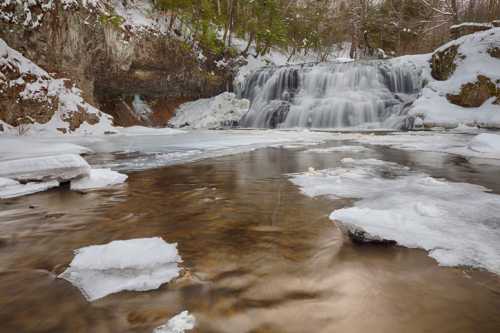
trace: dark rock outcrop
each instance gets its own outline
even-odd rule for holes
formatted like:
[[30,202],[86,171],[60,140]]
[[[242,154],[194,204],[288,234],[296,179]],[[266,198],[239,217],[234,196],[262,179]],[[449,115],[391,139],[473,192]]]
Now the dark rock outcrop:
[[436,52],[432,55],[431,62],[431,74],[434,79],[442,81],[446,80],[452,75],[456,68],[455,59],[457,57],[458,49],[458,45],[453,45],[443,50]]

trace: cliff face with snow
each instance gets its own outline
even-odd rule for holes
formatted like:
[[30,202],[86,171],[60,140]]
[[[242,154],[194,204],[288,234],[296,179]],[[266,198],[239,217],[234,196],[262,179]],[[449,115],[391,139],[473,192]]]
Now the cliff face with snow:
[[[226,71],[217,68],[196,44],[188,40],[176,26],[177,22],[170,24],[168,16],[152,9],[152,1],[116,0],[33,0],[27,1],[5,0],[0,5],[0,36],[9,46],[50,73],[71,79],[81,90],[81,97],[101,110],[114,116],[115,122],[121,125],[143,124],[154,125],[164,125],[169,114],[181,102],[214,95],[224,90],[231,80]],[[132,106],[138,95],[153,111],[146,121]],[[11,119],[7,119],[4,114],[2,120],[13,124]],[[10,117],[20,118],[14,112]]]

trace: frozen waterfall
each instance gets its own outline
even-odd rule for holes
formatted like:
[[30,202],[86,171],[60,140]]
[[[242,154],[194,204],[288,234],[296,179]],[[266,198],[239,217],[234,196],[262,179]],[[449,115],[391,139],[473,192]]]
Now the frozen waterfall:
[[415,98],[422,86],[420,71],[411,63],[394,63],[390,61],[360,61],[362,62],[308,64],[292,66],[264,68],[252,74],[241,87],[237,87],[239,96],[251,100],[251,107],[239,122],[242,127],[269,128],[286,128],[297,127],[318,128],[375,127],[400,127],[403,121],[404,107]]

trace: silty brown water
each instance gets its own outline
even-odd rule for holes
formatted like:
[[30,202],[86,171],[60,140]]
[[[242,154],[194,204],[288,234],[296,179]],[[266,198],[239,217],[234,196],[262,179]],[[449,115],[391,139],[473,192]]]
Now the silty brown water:
[[[269,148],[248,153],[153,170],[132,173],[126,185],[112,190],[93,192],[84,195],[67,190],[56,190],[23,198],[0,202],[0,319],[2,332],[150,332],[181,310],[188,310],[197,317],[197,332],[496,332],[500,329],[500,282],[495,274],[457,268],[442,268],[423,251],[391,246],[351,245],[327,217],[332,210],[349,204],[349,200],[312,199],[303,195],[287,179],[286,173],[304,171],[311,166],[318,169],[335,166],[345,154],[305,154],[299,150]],[[83,246],[106,243],[112,240],[159,236],[170,242],[176,242],[187,273],[177,281],[150,292],[121,292],[90,303],[86,302],[78,290],[55,275],[63,270],[73,257],[73,250]],[[444,174],[489,186],[498,192],[497,167],[483,168],[481,173],[463,161],[441,156],[441,164],[435,164],[437,156],[380,149],[365,156],[382,157],[419,168],[440,176]]]

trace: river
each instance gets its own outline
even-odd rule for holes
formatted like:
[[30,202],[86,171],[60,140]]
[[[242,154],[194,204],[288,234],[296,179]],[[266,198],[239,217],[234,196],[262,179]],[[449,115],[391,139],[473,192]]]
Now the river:
[[[321,169],[338,166],[340,159],[351,154],[304,154],[304,148],[269,147],[250,151],[148,170],[130,172],[128,183],[113,189],[82,194],[65,189],[58,189],[22,198],[0,201],[0,319],[2,332],[149,332],[182,310],[189,310],[197,319],[196,332],[455,332],[498,332],[500,328],[500,280],[497,274],[472,269],[441,267],[422,250],[391,246],[352,244],[328,217],[333,209],[350,205],[353,201],[347,199],[309,198],[288,180],[287,174],[306,171],[310,167]],[[112,240],[159,236],[170,242],[176,242],[186,271],[180,279],[149,292],[121,292],[90,303],[69,282],[55,278],[73,258],[73,250],[87,245],[108,243]],[[500,194],[498,166],[478,167],[461,158],[442,154],[404,151],[379,147],[363,154],[407,165],[435,176],[485,185]],[[123,158],[123,154],[90,157],[91,162]],[[332,141],[319,147],[339,144]]]

